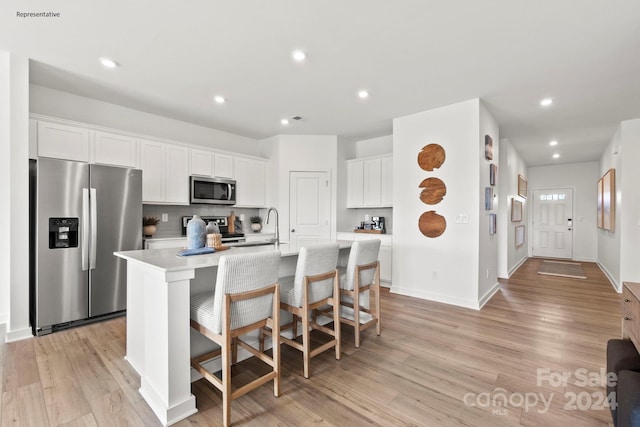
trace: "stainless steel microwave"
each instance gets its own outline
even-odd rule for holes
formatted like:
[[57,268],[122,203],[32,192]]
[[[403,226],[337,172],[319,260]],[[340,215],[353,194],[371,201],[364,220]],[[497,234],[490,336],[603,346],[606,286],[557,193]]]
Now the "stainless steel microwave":
[[232,205],[236,203],[236,181],[231,179],[190,176],[190,203],[209,204],[215,204]]

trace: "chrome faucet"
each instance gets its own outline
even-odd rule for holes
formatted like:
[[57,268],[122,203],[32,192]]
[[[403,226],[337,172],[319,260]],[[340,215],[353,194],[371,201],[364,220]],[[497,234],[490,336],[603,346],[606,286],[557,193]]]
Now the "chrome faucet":
[[269,222],[269,218],[272,211],[276,212],[275,213],[275,241],[276,247],[278,247],[280,243],[279,238],[279,214],[276,208],[274,207],[270,207],[267,214],[266,223],[268,224]]

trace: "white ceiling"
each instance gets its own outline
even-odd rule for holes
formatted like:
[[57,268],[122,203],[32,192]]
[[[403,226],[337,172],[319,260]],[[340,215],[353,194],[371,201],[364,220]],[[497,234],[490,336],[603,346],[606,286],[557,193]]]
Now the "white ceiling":
[[[107,0],[102,1],[68,0],[63,2],[4,0],[0,8],[0,48],[32,58],[30,81],[34,83],[255,138],[264,138],[277,134],[333,134],[356,140],[391,134],[393,118],[479,97],[483,100],[500,125],[500,137],[509,139],[530,166],[597,160],[621,121],[640,117],[640,0],[526,0],[322,0],[193,0],[188,2]],[[15,11],[60,11],[61,18],[17,18]],[[100,56],[114,57],[122,67],[107,71],[97,62]],[[308,53],[305,64],[293,63],[290,54],[297,47]],[[304,119],[283,128],[280,118],[300,115]],[[554,98],[553,107],[541,108],[538,101],[545,96]],[[213,103],[212,96],[222,93],[229,101],[221,106]],[[370,98],[364,101],[356,96],[361,87],[370,90]],[[547,145],[552,138],[560,142],[554,150]],[[551,158],[553,151],[562,154],[558,161]]]

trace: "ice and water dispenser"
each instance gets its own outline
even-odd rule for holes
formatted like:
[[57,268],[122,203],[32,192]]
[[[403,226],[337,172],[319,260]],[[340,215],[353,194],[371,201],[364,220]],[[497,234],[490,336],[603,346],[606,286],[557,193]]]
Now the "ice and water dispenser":
[[69,248],[78,247],[78,238],[79,218],[49,218],[49,249]]

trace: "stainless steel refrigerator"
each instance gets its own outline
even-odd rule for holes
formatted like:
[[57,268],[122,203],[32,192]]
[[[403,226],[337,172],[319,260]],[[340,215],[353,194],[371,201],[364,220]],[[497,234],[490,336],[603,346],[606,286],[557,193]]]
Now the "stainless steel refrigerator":
[[60,160],[42,158],[30,163],[30,317],[34,335],[44,335],[59,329],[122,314],[126,307],[126,263],[113,255],[114,251],[142,249],[142,170],[122,168]]

